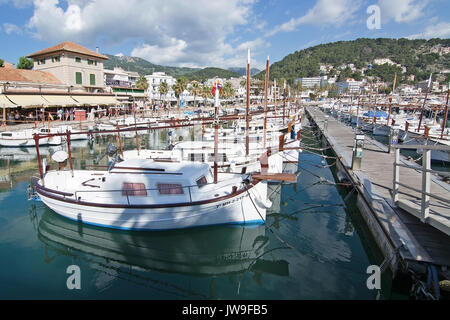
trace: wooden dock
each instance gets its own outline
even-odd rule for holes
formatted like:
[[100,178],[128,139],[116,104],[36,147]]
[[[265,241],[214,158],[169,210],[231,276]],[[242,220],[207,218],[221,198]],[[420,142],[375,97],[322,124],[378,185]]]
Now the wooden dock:
[[[360,170],[352,170],[352,159],[355,136],[355,131],[349,126],[322,112],[318,107],[309,106],[304,109],[312,124],[316,126],[321,134],[323,143],[330,146],[338,158],[338,168],[353,184],[358,192],[358,205],[365,220],[394,273],[398,270],[399,262],[405,262],[409,264],[423,265],[428,263],[436,266],[448,276],[447,270],[450,265],[450,210],[449,205],[441,201],[431,198],[427,223],[423,222],[414,215],[396,205],[400,202],[416,205],[421,198],[422,194],[400,186],[397,194],[403,200],[396,203],[392,200],[395,153],[388,153],[388,147],[366,136],[363,153],[361,166]],[[399,166],[398,170],[400,174],[402,184],[407,184],[420,189],[423,175],[421,171]],[[430,193],[449,200],[450,186],[437,177],[431,175]],[[400,155],[399,162],[403,165],[411,165],[421,168],[417,164],[412,163]]]

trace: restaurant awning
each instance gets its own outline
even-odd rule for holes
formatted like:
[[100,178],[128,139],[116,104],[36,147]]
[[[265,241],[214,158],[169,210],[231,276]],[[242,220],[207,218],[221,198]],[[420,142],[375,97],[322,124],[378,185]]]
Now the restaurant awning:
[[67,95],[43,95],[42,97],[47,101],[49,106],[70,106],[79,105],[79,103],[69,96]]
[[9,94],[5,96],[18,106],[20,106],[23,108],[30,108],[39,107],[43,105],[48,107],[48,101],[44,99],[41,95],[13,95]]
[[110,105],[119,104],[119,101],[116,100],[115,97],[111,96],[91,96],[85,95],[87,96],[72,96],[72,98],[82,105],[88,105],[92,106],[101,105]]
[[12,102],[5,96],[4,95],[0,95],[0,108],[15,108],[18,106]]

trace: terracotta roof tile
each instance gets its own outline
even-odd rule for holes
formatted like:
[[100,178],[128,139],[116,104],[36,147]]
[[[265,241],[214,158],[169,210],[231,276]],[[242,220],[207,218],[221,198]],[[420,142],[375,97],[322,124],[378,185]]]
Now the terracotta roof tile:
[[54,84],[58,85],[62,84],[55,76],[47,72],[22,69],[6,68],[0,66],[0,81],[19,82],[31,83]]
[[95,57],[107,60],[108,58],[107,56],[97,53],[77,44],[70,41],[66,41],[55,46],[36,52],[27,56],[28,58],[32,58],[38,56],[60,51],[66,51],[70,52],[79,53]]

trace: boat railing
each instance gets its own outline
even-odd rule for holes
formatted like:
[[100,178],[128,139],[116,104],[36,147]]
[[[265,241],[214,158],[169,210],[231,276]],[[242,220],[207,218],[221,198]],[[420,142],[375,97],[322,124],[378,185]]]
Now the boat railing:
[[[448,209],[450,208],[450,200],[448,196],[442,196],[431,192],[431,182],[432,184],[431,174],[436,174],[448,178],[450,177],[450,172],[445,172],[433,170],[431,168],[431,151],[439,151],[450,152],[450,146],[440,145],[393,145],[392,147],[395,151],[395,155],[393,175],[393,190],[392,195],[394,204],[404,209],[419,218],[422,222],[427,223],[430,215],[430,200],[434,199],[440,202],[439,206]],[[400,178],[400,169],[401,167],[422,172],[421,188],[420,189],[402,182]],[[415,150],[419,149],[423,150],[422,166],[412,164],[400,163],[400,149],[410,149]],[[420,206],[414,202],[404,199],[400,199],[400,186],[414,192],[420,193]],[[445,181],[440,183],[445,189],[449,190],[448,186],[445,185]]]

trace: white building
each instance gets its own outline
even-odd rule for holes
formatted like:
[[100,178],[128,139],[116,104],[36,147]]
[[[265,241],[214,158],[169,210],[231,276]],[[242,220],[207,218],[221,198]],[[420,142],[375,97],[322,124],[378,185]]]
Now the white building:
[[[174,77],[167,75],[163,72],[155,72],[151,75],[146,75],[145,77],[147,80],[149,85],[147,93],[149,99],[160,99],[172,100],[176,99],[174,91],[172,90],[172,86],[175,84],[176,80]],[[166,82],[168,86],[169,90],[165,97],[160,95],[159,91],[159,87],[162,82]]]
[[353,79],[349,78],[342,82],[337,82],[338,92],[338,94],[345,93],[359,93],[361,89],[362,83],[361,81],[356,81]]

